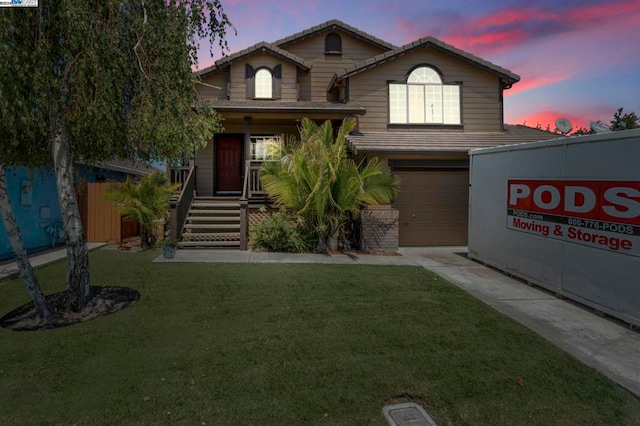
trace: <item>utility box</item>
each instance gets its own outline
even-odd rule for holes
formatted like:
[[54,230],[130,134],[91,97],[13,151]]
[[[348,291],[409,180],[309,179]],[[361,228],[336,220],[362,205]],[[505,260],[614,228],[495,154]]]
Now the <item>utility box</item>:
[[640,327],[640,130],[627,130],[470,151],[470,201],[468,255],[474,259]]

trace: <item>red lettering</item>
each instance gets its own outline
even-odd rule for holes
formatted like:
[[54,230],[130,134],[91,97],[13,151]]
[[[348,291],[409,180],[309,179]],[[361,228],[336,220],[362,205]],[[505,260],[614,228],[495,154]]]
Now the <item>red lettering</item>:
[[535,212],[582,218],[635,225],[640,225],[640,182],[587,181],[523,180],[508,180],[508,187],[507,202],[509,208]]
[[618,237],[611,237],[606,235],[593,233],[572,227],[569,227],[567,234],[568,238],[609,248],[610,250],[617,251],[621,249],[628,250],[632,249],[633,244],[630,240],[617,238]]

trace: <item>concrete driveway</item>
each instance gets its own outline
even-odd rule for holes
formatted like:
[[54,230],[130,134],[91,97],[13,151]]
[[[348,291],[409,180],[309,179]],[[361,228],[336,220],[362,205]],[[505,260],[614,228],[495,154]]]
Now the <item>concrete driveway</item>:
[[509,277],[498,271],[466,259],[467,247],[413,247],[400,249],[400,253],[407,259],[441,276],[502,313],[512,318],[550,341],[587,365],[593,367],[640,398],[640,332],[630,329],[628,325],[616,320],[597,316],[592,309],[579,305],[568,300],[561,300],[543,289],[530,286],[525,283]]

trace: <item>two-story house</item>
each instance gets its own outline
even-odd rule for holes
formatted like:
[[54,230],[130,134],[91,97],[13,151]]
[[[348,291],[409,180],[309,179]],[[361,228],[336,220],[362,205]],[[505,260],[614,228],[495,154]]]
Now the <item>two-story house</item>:
[[[243,196],[250,199],[261,194],[257,173],[261,162],[272,160],[270,146],[282,143],[286,134],[297,135],[297,125],[304,116],[317,121],[333,120],[335,128],[344,117],[354,117],[359,125],[347,141],[354,156],[377,156],[401,178],[401,186],[393,207],[399,210],[399,245],[465,245],[467,240],[468,204],[468,149],[548,139],[552,134],[521,126],[504,126],[503,121],[503,92],[519,81],[519,75],[429,36],[399,47],[337,20],[332,20],[271,43],[261,42],[217,61],[214,65],[198,72],[200,102],[214,108],[222,115],[225,130],[195,155],[192,183],[199,197]],[[246,234],[246,216],[243,224],[209,218],[199,222],[191,217],[183,229],[195,246],[207,240],[227,241],[224,245],[235,245],[239,234]],[[200,199],[194,202],[210,212],[221,211]],[[179,223],[187,216],[184,207]],[[201,239],[192,234],[198,228]],[[230,213],[220,213],[229,220]]]

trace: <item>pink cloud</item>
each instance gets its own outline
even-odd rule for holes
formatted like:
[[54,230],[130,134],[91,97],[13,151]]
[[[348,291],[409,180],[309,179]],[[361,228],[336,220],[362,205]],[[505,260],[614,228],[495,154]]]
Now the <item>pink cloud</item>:
[[548,86],[566,80],[571,77],[564,75],[556,75],[558,76],[534,77],[530,77],[524,78],[519,82],[515,84],[512,88],[504,92],[504,96],[507,97],[518,93],[537,88],[542,87]]
[[570,112],[550,109],[543,109],[527,114],[514,117],[507,117],[507,122],[514,124],[525,124],[531,127],[535,127],[539,126],[543,129],[549,128],[552,132],[555,128],[555,121],[559,118],[564,118],[569,120],[573,126],[573,131],[583,128],[589,129],[589,125],[590,121],[601,121],[606,124],[611,120],[616,109],[606,105],[599,105],[581,109],[575,109]]
[[[609,25],[621,19],[628,20],[629,16],[640,15],[640,3],[636,0],[626,0],[610,5],[580,6],[564,10],[544,11],[527,7],[516,10],[506,9],[478,17],[449,16],[442,18],[448,20],[447,25],[440,26],[433,35],[452,45],[480,56],[497,54],[514,49],[527,42],[559,34],[585,29],[592,32],[598,27]],[[398,28],[404,31],[408,38],[405,43],[426,36],[423,17],[416,17],[409,19],[399,18],[396,23]]]
[[616,2],[614,5],[608,4],[595,5],[590,7],[579,7],[570,11],[564,19],[573,20],[580,22],[599,21],[604,19],[615,18],[626,15],[640,12],[640,3],[635,0],[625,0],[627,1]]

